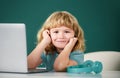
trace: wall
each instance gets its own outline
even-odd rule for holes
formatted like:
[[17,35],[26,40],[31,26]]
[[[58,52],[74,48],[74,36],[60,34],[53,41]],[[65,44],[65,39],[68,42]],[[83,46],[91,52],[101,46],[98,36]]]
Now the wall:
[[0,23],[25,23],[26,25],[28,52],[28,54],[35,48],[36,44],[36,35],[38,30],[45,20],[52,12],[60,10],[64,10],[68,11],[77,17],[78,20],[85,33],[86,45],[86,53],[88,52],[105,50],[109,50],[120,51],[120,30],[119,32],[120,26],[120,1],[118,0],[0,0]]

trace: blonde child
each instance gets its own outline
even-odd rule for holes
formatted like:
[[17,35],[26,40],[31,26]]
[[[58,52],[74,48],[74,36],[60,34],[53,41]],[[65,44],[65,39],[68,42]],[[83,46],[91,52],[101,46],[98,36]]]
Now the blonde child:
[[83,63],[84,59],[84,55],[83,53],[85,49],[84,34],[82,29],[79,24],[77,20],[73,15],[66,11],[57,11],[53,13],[52,13],[45,22],[42,27],[39,31],[37,35],[38,43],[36,47],[28,56],[28,68],[35,68],[39,65],[43,63],[46,66],[47,70],[52,71],[50,70],[59,71],[66,71],[66,68],[69,66],[77,65]]

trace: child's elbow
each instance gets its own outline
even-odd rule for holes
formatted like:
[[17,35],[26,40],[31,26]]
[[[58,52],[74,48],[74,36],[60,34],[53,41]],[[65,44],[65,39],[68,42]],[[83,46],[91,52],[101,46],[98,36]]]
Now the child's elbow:
[[54,65],[54,70],[57,72],[65,72],[67,67],[68,66],[63,65],[65,64],[60,64],[58,65]]

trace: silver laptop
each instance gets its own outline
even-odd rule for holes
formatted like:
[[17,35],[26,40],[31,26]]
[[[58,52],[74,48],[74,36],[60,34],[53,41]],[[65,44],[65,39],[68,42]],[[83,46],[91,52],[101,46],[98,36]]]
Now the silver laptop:
[[35,70],[29,70],[27,66],[28,66],[27,63],[27,51],[26,36],[26,31],[25,24],[21,23],[0,23],[0,72],[11,72],[26,73],[42,72],[46,72],[48,71],[44,68],[40,68]]

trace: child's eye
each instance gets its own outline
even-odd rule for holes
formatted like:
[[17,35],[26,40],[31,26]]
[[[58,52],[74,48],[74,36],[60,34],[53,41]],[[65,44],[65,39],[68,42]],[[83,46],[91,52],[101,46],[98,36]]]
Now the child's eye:
[[69,31],[65,31],[65,33],[71,33]]
[[54,31],[54,33],[58,33],[58,31]]

